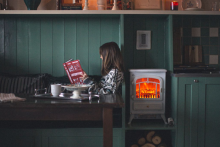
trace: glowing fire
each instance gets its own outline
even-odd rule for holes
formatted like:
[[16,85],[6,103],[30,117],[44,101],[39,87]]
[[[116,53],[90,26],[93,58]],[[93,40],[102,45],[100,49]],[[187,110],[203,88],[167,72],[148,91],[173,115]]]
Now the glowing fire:
[[136,81],[136,98],[160,98],[160,81],[159,79],[151,78],[141,78]]

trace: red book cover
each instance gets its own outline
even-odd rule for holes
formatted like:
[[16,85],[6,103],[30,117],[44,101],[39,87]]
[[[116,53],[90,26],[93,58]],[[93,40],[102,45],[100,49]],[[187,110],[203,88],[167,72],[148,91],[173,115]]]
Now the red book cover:
[[63,64],[64,67],[70,80],[71,84],[83,84],[83,81],[79,78],[82,77],[83,71],[80,64],[79,60],[74,60],[72,61],[68,61],[64,63]]

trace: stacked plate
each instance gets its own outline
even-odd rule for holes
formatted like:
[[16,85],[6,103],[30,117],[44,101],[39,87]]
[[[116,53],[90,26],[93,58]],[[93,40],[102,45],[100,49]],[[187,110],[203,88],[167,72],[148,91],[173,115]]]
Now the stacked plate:
[[182,6],[183,10],[192,11],[201,11],[202,9],[201,10],[202,4],[201,0],[183,0],[182,2]]

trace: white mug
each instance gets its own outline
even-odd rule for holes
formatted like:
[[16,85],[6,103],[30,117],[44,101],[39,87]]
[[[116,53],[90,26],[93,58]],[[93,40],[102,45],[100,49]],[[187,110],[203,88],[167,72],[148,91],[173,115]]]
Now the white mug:
[[61,91],[61,84],[51,84],[51,94],[56,97],[58,97],[60,95]]

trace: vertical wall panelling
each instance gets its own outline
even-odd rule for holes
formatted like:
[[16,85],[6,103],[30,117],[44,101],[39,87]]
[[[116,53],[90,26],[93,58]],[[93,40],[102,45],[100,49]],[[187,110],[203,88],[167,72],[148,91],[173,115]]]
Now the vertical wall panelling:
[[121,51],[124,57],[124,15],[122,14],[120,15],[119,30],[120,34],[119,39],[119,45],[121,49]]
[[[155,61],[157,61],[155,66],[158,67],[166,68],[165,67],[165,62],[160,61],[159,59],[164,59],[165,55],[165,47],[164,49],[165,42],[164,37],[165,39],[165,33],[164,29],[165,25],[165,18],[161,18],[157,19],[153,19],[155,20],[153,21],[156,27],[155,29],[157,33],[156,34],[159,34],[156,37],[157,37],[156,42],[154,46],[155,46],[157,56],[157,60]],[[155,34],[154,35],[153,33],[153,38],[155,38],[155,36]],[[158,22],[159,20],[159,24]]]
[[88,65],[89,70],[88,74],[91,75],[100,75],[101,73],[101,66],[100,68],[101,61],[99,53],[100,41],[101,41],[100,30],[100,18],[90,18],[89,21],[89,30],[88,34],[89,40],[88,39],[89,43],[88,49],[89,47],[89,54],[88,56],[89,60]]
[[4,68],[4,19],[2,19],[4,18],[0,19],[0,66],[1,72]]
[[112,41],[116,42],[119,46],[120,47],[119,41],[120,39],[119,40],[120,36],[119,25],[120,27],[119,23],[119,19],[115,18],[113,18],[112,21],[112,34],[111,38],[112,36]]
[[88,35],[88,18],[83,17],[85,18],[78,17],[77,20],[77,28],[76,33],[77,31],[77,36],[76,41],[77,39],[77,59],[79,59],[82,67],[87,74],[88,72],[88,61],[89,63],[88,55],[89,57],[88,50],[88,46],[89,48],[88,44],[89,40]]
[[17,42],[16,38],[17,34],[17,20],[13,18],[5,18],[5,26],[0,28],[5,29],[4,32],[4,37],[3,41],[5,41],[0,45],[4,46],[4,50],[5,52],[4,56],[5,56],[3,59],[5,58],[4,72],[9,73],[18,74],[16,73],[17,59]]
[[[73,60],[77,59],[76,54],[76,48],[77,44],[76,39],[76,17],[72,17],[70,18],[64,18],[65,22],[64,20],[65,25],[64,30],[64,62],[72,58]],[[66,72],[64,72],[65,74],[66,76]]]
[[52,58],[53,60],[52,65],[53,75],[56,76],[62,76],[64,75],[63,64],[62,64],[64,61],[64,19],[62,18],[55,18],[57,19],[53,19],[53,47]]
[[119,16],[111,16],[105,17],[101,16],[88,18],[84,16],[82,17],[75,16],[59,17],[49,17],[46,16],[42,17],[29,17],[5,18],[0,20],[0,24],[2,29],[0,41],[1,41],[1,67],[1,72],[6,72],[14,74],[43,73],[47,73],[56,76],[62,76],[66,74],[62,64],[67,60],[71,58],[76,59],[80,59],[82,67],[88,74],[95,75],[100,75],[101,63],[99,52],[99,48],[101,44],[111,41],[114,41],[120,45],[120,35],[119,28],[120,24]]
[[52,25],[53,23],[52,18],[42,18],[41,21],[41,30],[40,28],[41,36],[41,53],[41,57],[40,61],[41,65],[41,73],[45,73],[52,74],[52,53],[53,45],[52,40],[53,40],[52,36],[53,34],[52,29]]
[[29,63],[28,64],[29,56],[29,32],[29,19],[27,18],[19,18],[17,21],[17,73],[20,74],[24,74],[28,73]]
[[166,31],[167,31],[166,35],[165,39],[166,37],[166,43],[168,43],[164,46],[166,47],[165,52],[165,66],[168,71],[173,71],[173,50],[172,52],[173,48],[173,32],[172,27],[173,29],[172,19],[173,21],[172,17],[173,19],[172,15],[169,15],[167,19],[166,26]]
[[[145,64],[146,56],[146,51],[144,50],[136,50],[136,47],[135,45],[134,56],[135,56],[134,61],[134,67],[139,68],[146,68],[146,62]],[[134,30],[133,30],[135,35],[134,40],[136,46],[136,43],[136,34],[137,30],[145,30],[147,29],[146,26],[147,23],[150,23],[150,21],[146,22],[146,17],[142,16],[138,15],[140,16],[136,16],[134,19]]]
[[118,45],[119,43],[119,22],[118,18],[112,17],[114,18],[110,18],[106,17],[107,18],[102,18],[101,21],[101,45],[107,42],[109,42],[113,41],[117,43]]
[[125,58],[124,58],[126,70],[127,70],[126,72],[127,74],[128,70],[134,67],[134,52],[136,49],[135,45],[136,45],[135,37],[136,33],[137,32],[133,31],[134,27],[133,20],[133,16],[125,15],[124,30],[124,35],[125,45],[124,49],[125,47],[124,57],[127,57]]
[[[163,34],[159,33],[158,30],[159,29],[158,24],[161,24],[157,21],[162,19],[158,19],[153,17],[149,17],[147,18],[146,19],[146,29],[144,30],[148,30],[151,31],[151,48],[150,50],[146,50],[145,65],[146,68],[150,68],[159,67],[157,66],[156,66],[158,62],[161,62],[158,57],[158,56],[154,60],[155,56],[153,55],[157,54],[158,55],[158,50],[159,52],[158,43],[159,45],[158,41],[159,39],[157,38],[163,37]],[[160,51],[162,51],[161,49]]]
[[37,18],[31,18],[29,22],[29,73],[40,73],[40,53],[41,55],[40,50],[41,39],[40,36],[40,20],[39,18],[35,19]]

